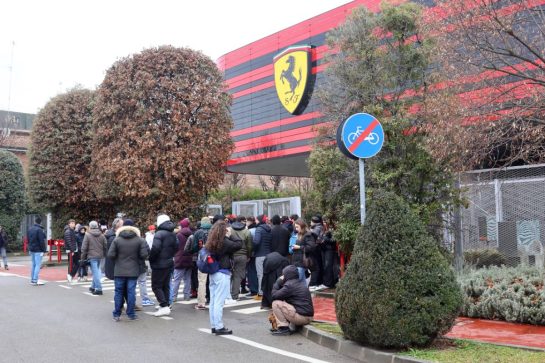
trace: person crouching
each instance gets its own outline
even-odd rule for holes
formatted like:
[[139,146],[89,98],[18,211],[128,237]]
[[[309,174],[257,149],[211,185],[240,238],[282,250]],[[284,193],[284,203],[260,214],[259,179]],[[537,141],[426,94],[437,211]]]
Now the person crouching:
[[277,280],[273,286],[272,297],[273,301],[272,305],[273,313],[277,321],[278,329],[272,332],[273,335],[288,335],[297,329],[297,327],[309,324],[313,319],[314,312],[312,298],[306,283],[300,280],[297,268],[293,265],[289,265],[283,269],[282,274]]

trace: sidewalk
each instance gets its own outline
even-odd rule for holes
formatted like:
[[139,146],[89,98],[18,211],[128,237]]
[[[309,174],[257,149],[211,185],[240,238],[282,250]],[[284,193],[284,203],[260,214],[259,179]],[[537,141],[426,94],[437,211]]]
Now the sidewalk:
[[[56,256],[52,259],[52,263],[49,263],[48,255],[44,255],[42,262],[42,267],[39,274],[39,279],[47,282],[66,280],[67,271],[67,267],[66,254],[58,265]],[[2,266],[0,269],[0,273],[8,273],[30,278],[31,262],[29,256],[20,255],[18,256],[14,256],[8,257],[8,262],[9,270],[4,270]]]
[[[496,321],[480,319],[464,318],[461,317],[456,320],[456,324],[446,336],[447,338],[466,339],[497,344],[545,349],[545,326],[539,326],[526,324],[510,323],[502,321]],[[313,299],[315,311],[314,320],[336,323],[336,319],[334,299],[314,296]]]

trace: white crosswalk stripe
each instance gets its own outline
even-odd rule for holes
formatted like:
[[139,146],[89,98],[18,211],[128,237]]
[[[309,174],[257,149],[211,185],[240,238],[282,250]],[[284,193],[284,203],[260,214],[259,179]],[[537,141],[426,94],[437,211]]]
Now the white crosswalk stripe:
[[260,306],[256,306],[256,307],[247,308],[243,309],[233,310],[232,311],[236,313],[244,314],[248,315],[249,314],[253,314],[263,312],[269,312],[269,310],[265,309],[262,310]]
[[[247,315],[251,314],[255,314],[269,311],[267,310],[261,310],[260,305],[261,302],[252,298],[244,298],[237,300],[235,304],[224,305],[224,309],[235,313]],[[80,291],[84,294],[93,297],[98,297],[87,290],[91,287],[91,279],[88,281],[84,281],[68,283],[66,280],[58,281],[60,287],[67,289],[76,289],[80,288],[86,291]],[[181,283],[175,304],[186,305],[192,305],[197,304],[197,299],[194,298],[184,302],[183,289],[183,283]],[[115,288],[115,283],[111,280],[107,280],[101,283],[103,292],[105,295],[109,293],[112,299]],[[151,280],[149,277],[146,282],[147,294],[153,300],[157,299],[151,288]],[[173,320],[173,317],[163,316],[162,320]],[[137,297],[141,296],[139,287],[137,287],[136,292]],[[149,315],[153,315],[153,312],[143,312]],[[250,307],[242,308],[244,306],[250,306]],[[113,303],[113,300],[108,300],[112,303]],[[258,305],[256,306],[251,306],[249,305]]]

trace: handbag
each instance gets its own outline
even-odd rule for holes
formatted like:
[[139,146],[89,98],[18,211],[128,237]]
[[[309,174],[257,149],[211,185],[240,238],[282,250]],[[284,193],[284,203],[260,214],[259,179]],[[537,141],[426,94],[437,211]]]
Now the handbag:
[[303,248],[303,267],[308,268],[306,269],[311,269],[313,265],[313,259],[309,256],[307,254],[305,248]]

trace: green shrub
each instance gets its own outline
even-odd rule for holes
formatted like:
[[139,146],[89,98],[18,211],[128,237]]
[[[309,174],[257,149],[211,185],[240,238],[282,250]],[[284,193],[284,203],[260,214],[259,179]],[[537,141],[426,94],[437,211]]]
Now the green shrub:
[[338,286],[336,296],[336,312],[338,321],[346,337],[363,344],[381,347],[395,348],[427,345],[436,337],[449,331],[458,315],[462,302],[462,293],[449,264],[439,250],[437,243],[426,231],[424,225],[401,198],[391,193],[377,192],[371,199],[366,221],[356,242],[353,255],[346,274]]
[[526,323],[538,325],[545,325],[545,292],[543,288],[545,272],[534,267],[523,266],[515,267],[494,267],[470,271],[466,271],[458,277],[465,295],[462,315],[475,318],[496,319],[512,322]]
[[472,267],[479,268],[493,266],[501,266],[506,264],[506,257],[500,252],[494,249],[480,249],[478,250],[468,250],[464,252],[464,258],[465,264]]
[[24,178],[22,165],[18,159],[13,153],[4,150],[0,150],[0,224],[5,230],[8,236],[8,250],[16,249],[20,242],[18,234],[22,219],[25,214],[26,208],[26,202]]

